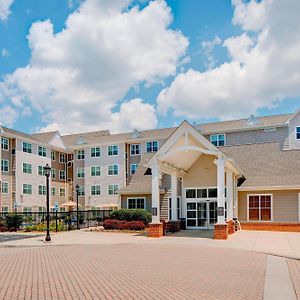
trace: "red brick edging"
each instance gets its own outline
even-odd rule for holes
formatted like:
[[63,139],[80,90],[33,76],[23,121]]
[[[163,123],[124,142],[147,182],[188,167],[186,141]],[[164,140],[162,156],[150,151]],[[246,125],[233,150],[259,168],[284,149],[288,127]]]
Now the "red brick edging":
[[242,231],[243,230],[253,230],[272,231],[292,232],[300,232],[300,222],[291,223],[285,222],[240,222]]
[[214,239],[225,240],[229,239],[228,238],[228,224],[215,224],[214,227]]

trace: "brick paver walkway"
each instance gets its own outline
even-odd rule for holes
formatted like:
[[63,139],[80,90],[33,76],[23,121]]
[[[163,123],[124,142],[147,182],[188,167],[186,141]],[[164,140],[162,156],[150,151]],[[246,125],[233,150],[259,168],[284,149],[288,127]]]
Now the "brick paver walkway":
[[0,256],[0,299],[162,299],[262,299],[263,291],[266,260],[266,255],[252,252],[199,246],[150,244],[146,245],[118,244],[120,245],[78,245],[54,246],[24,249],[19,251],[7,252]]
[[289,259],[288,262],[289,269],[292,280],[298,299],[300,299],[300,260],[297,260]]

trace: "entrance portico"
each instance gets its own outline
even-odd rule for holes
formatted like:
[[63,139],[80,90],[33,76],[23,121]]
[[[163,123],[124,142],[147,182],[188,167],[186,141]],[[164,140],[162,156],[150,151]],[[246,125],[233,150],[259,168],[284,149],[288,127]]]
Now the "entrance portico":
[[[236,187],[235,183],[236,179],[241,173],[235,164],[229,159],[216,147],[207,140],[202,134],[186,121],[184,121],[146,165],[152,170],[152,222],[150,225],[149,236],[159,236],[162,234],[160,214],[160,188],[161,184],[160,180],[163,173],[170,175],[171,186],[170,190],[171,194],[171,217],[170,221],[178,221],[177,206],[177,198],[181,198],[182,215],[186,220],[186,224],[188,228],[204,229],[215,228],[215,238],[227,238],[227,222],[233,218],[236,199],[235,194]],[[178,177],[181,179],[181,188],[178,190]],[[152,234],[151,228],[155,228],[155,234]],[[181,190],[181,195],[178,195],[178,191]]]

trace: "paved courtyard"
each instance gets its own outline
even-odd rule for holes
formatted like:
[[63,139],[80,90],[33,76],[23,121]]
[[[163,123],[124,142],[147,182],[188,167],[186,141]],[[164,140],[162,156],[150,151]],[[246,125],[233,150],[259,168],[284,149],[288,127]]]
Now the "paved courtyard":
[[[245,232],[227,241],[215,241],[192,232],[186,232],[187,237],[180,234],[160,239],[150,239],[142,235],[77,231],[53,234],[51,244],[45,244],[42,236],[33,234],[24,239],[15,239],[13,233],[0,234],[0,299],[192,299],[297,299],[295,294],[300,295],[300,260],[270,255],[263,246],[261,251],[250,246],[250,242],[246,243],[245,250],[237,246],[238,241],[242,242],[248,234],[252,239],[256,232]],[[282,243],[283,236],[267,232],[269,249],[279,241],[282,253],[283,257],[290,242]],[[296,246],[300,235],[288,235]],[[260,239],[256,236],[256,244]]]

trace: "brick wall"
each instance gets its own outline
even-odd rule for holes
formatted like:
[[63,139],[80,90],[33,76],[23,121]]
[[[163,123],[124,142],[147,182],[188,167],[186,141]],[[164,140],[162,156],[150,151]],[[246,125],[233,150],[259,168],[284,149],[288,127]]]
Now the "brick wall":
[[241,229],[244,230],[254,230],[271,231],[275,231],[294,232],[300,232],[300,222],[291,223],[283,222],[241,222]]

